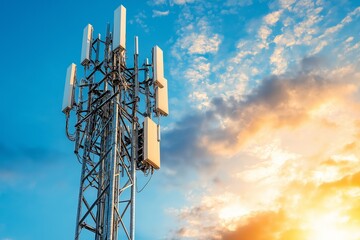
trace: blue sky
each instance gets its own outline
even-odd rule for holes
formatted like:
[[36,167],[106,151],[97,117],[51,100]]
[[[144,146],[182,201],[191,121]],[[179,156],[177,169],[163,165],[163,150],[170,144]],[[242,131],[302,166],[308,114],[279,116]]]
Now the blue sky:
[[[360,240],[358,215],[360,195],[360,108],[359,88],[360,10],[359,1],[291,0],[228,0],[222,1],[186,0],[122,1],[34,1],[1,1],[0,6],[1,53],[0,64],[1,135],[0,142],[0,240],[71,239],[74,235],[80,172],[80,166],[73,153],[73,145],[65,137],[65,118],[61,110],[62,98],[66,69],[71,62],[79,63],[83,28],[90,22],[94,27],[94,33],[105,35],[106,23],[113,21],[113,11],[122,3],[127,9],[127,50],[130,58],[133,51],[132,36],[139,35],[140,59],[149,58],[153,45],[159,45],[164,51],[165,73],[169,86],[170,116],[162,121],[162,169],[156,172],[146,189],[138,195],[137,236],[139,240],[162,239],[252,239],[315,239],[320,240],[335,236],[339,239]],[[327,234],[321,226],[328,226]]]

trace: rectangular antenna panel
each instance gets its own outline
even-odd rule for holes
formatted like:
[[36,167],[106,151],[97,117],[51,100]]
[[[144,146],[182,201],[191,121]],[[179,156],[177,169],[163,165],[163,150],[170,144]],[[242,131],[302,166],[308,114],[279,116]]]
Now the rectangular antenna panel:
[[147,116],[144,120],[144,147],[143,149],[144,161],[148,163],[153,167],[156,169],[160,169],[160,142],[157,140],[159,139],[158,134],[158,129],[157,124],[148,117]]
[[135,47],[134,45],[135,51],[134,52],[137,56],[139,54],[138,41],[138,36],[135,36],[135,37],[134,41],[135,39],[134,43]]
[[162,115],[167,116],[169,112],[168,107],[168,92],[167,81],[164,77],[163,80],[163,88],[157,87],[156,90],[156,112],[160,113]]
[[65,83],[63,101],[62,110],[65,114],[65,112],[71,110],[73,105],[73,100],[74,86],[76,75],[76,66],[73,62],[67,69],[66,79]]
[[123,50],[124,49],[126,48],[126,8],[122,5],[121,4],[114,12],[114,21],[113,40],[113,50],[117,50],[120,46]]
[[80,61],[83,66],[88,64],[90,61],[91,46],[92,42],[93,30],[93,26],[90,24],[89,24],[84,28],[83,35],[82,46],[81,57],[81,61]]
[[153,68],[154,78],[155,84],[159,86],[161,89],[164,85],[164,71],[163,56],[163,52],[158,46],[154,46],[153,51]]

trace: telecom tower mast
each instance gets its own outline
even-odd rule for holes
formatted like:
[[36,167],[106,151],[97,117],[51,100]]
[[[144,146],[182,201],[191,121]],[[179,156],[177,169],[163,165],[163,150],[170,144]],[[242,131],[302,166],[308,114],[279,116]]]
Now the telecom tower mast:
[[[133,66],[129,67],[126,63],[126,10],[122,5],[114,11],[114,18],[113,31],[110,33],[110,25],[107,26],[106,38],[102,40],[100,36],[93,38],[93,27],[89,24],[84,28],[81,58],[81,64],[84,68],[84,77],[79,80],[76,76],[76,66],[73,62],[67,70],[64,96],[62,110],[66,116],[66,133],[68,138],[75,143],[75,153],[82,165],[75,235],[75,240],[85,239],[104,240],[135,240],[135,217],[136,175],[137,171],[141,171],[147,175],[160,168],[160,126],[153,119],[168,115],[168,104],[167,81],[164,77],[163,56],[162,50],[156,45],[152,51],[152,64],[147,58],[140,68],[138,62],[138,38],[135,36],[135,48],[133,58]],[[75,133],[69,134],[70,113],[73,109],[76,114]],[[141,79],[138,72],[143,72]],[[75,95],[79,98],[75,102]]]

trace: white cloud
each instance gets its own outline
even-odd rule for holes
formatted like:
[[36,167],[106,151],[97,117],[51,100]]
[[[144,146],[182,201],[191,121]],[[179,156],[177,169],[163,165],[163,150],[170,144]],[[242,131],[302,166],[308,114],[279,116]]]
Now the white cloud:
[[284,73],[287,67],[287,62],[284,56],[284,48],[279,46],[277,47],[276,47],[273,53],[270,58],[270,63],[273,65],[273,69],[272,73],[277,75],[280,74]]
[[347,48],[346,49],[346,53],[352,52],[359,49],[360,47],[360,42],[355,43],[354,45]]
[[324,47],[328,45],[328,42],[324,40],[320,42],[319,43],[311,53],[311,55],[315,55],[321,51]]
[[251,0],[227,0],[224,5],[227,6],[248,6],[253,4],[253,1]]
[[183,5],[187,3],[192,3],[196,0],[172,0],[173,4],[182,5]]
[[289,33],[284,33],[286,34],[282,34],[275,36],[275,37],[273,41],[275,43],[278,45],[282,45],[288,47],[295,45],[296,43],[295,37],[293,35]]
[[[220,36],[218,34],[214,34],[210,36],[206,34],[202,34],[192,33],[178,40],[177,44],[176,44],[178,48],[177,49],[173,49],[173,55],[180,57],[179,54],[182,55],[184,50],[186,50],[188,54],[204,54],[211,53],[213,54],[217,52],[219,48],[219,46],[221,42]],[[178,53],[181,51],[182,53]]]
[[166,4],[166,0],[149,0],[147,3],[150,5],[161,5]]
[[331,34],[333,34],[341,30],[345,25],[350,23],[354,20],[353,17],[357,17],[360,11],[360,7],[358,7],[350,13],[345,17],[343,18],[341,22],[336,25],[325,30],[325,33],[320,37],[322,38],[326,37]]
[[[323,8],[314,4],[312,0],[305,0],[303,1],[280,1],[283,7],[286,8],[291,7],[289,11],[283,10],[282,14],[284,14],[281,31],[273,39],[273,41],[276,45],[270,57],[270,61],[273,74],[281,74],[287,71],[288,66],[297,61],[307,54],[315,54],[321,51],[328,43],[319,39],[319,33],[323,31],[320,27],[323,17],[321,14]],[[296,48],[304,48],[306,46],[306,52],[301,52],[302,56],[287,58],[296,53],[297,53]]]
[[218,51],[221,41],[219,35],[217,34],[211,35],[213,36],[208,36],[204,34],[196,35],[197,34],[192,34],[184,39],[184,47],[188,46],[188,50],[190,54],[198,54],[215,53]]
[[[304,56],[309,56],[320,53],[335,40],[339,42],[340,38],[323,39],[319,37],[326,32],[326,26],[334,20],[326,4],[321,1],[305,0],[301,1],[285,0],[279,0],[280,5],[271,5],[271,12],[254,20],[256,27],[251,25],[252,30],[248,36],[243,36],[237,40],[237,50],[223,57],[224,52],[219,51],[221,45],[225,42],[224,49],[228,48],[233,40],[223,37],[221,28],[215,28],[218,23],[215,17],[205,16],[209,10],[206,6],[214,5],[202,3],[198,1],[194,4],[183,9],[181,20],[181,27],[178,33],[178,37],[172,49],[173,55],[185,62],[183,69],[178,75],[186,74],[187,80],[194,83],[196,79],[203,81],[202,87],[189,85],[189,91],[197,91],[196,97],[188,92],[187,96],[191,95],[192,100],[196,99],[200,102],[206,98],[210,99],[219,94],[223,97],[229,97],[233,95],[240,96],[252,90],[248,86],[256,86],[255,82],[260,82],[262,78],[268,74],[285,74],[289,66],[299,63]],[[209,70],[192,68],[191,65],[196,66],[194,59],[201,55],[208,59],[207,65]],[[229,0],[221,5],[216,5],[212,9],[229,9],[225,6],[235,6],[238,1]],[[360,10],[355,9],[347,15],[353,20]],[[340,23],[350,21],[343,18]],[[213,93],[214,89],[218,90],[217,94]],[[228,24],[225,19],[224,25]],[[202,9],[199,14],[198,9]],[[358,45],[354,45],[355,50]]]
[[283,11],[284,10],[277,10],[279,11],[275,11],[265,16],[264,19],[265,23],[269,25],[273,25],[277,23]]
[[209,97],[206,92],[193,91],[189,96],[191,100],[198,103],[197,107],[199,110],[206,109],[210,106],[210,101]]
[[352,11],[349,15],[350,17],[354,16],[358,16],[360,13],[360,7],[358,7]]
[[209,77],[210,73],[210,64],[206,58],[204,57],[198,57],[194,59],[193,60],[193,61],[189,67],[185,72],[185,79],[191,83],[195,85],[196,85],[204,81]]
[[223,15],[234,15],[239,14],[243,6],[244,7],[249,6],[253,4],[253,1],[251,0],[226,0],[220,7],[221,11],[219,12]]
[[163,11],[153,10],[153,14],[152,17],[158,17],[165,16],[169,15],[170,11],[168,9],[167,11]]
[[272,32],[272,30],[266,26],[263,26],[259,29],[258,33],[259,37],[264,41],[266,41],[269,36]]
[[310,16],[309,16],[303,21],[297,24],[294,28],[294,33],[297,38],[301,41],[302,38],[303,40],[305,36],[309,36],[314,35],[316,34],[318,30],[315,25],[321,21],[321,17],[317,14],[313,12]]
[[208,16],[201,16],[195,17],[192,10],[190,9],[200,7],[196,5],[184,7],[179,19],[180,28],[177,32],[177,38],[171,50],[172,55],[177,59],[175,64],[176,68],[172,69],[171,73],[174,77],[179,78],[188,83],[187,93],[184,97],[194,108],[201,109],[206,108],[209,104],[212,94],[208,94],[213,92],[214,84],[209,78],[212,72],[213,65],[209,60],[209,58],[213,58],[218,53],[222,40],[222,36],[214,31],[213,24],[209,24],[210,20]]
[[[183,49],[186,49],[188,54],[204,54],[211,53],[213,54],[217,52],[221,43],[221,38],[219,34],[212,32],[212,28],[208,25],[208,21],[205,17],[198,20],[195,24],[193,23],[185,24],[180,30],[180,35],[172,50],[173,50],[173,55],[180,57],[179,54],[184,55]],[[188,21],[191,22],[191,17],[188,17]]]
[[145,32],[149,32],[149,29],[147,24],[146,23],[146,19],[147,17],[144,12],[140,12],[134,16],[134,19],[132,19],[128,22],[131,24],[137,23],[139,26],[143,28]]
[[348,43],[354,40],[354,38],[355,37],[351,36],[347,38],[345,42]]
[[282,8],[289,8],[293,3],[294,5],[295,0],[279,0],[279,2]]
[[343,23],[342,23],[340,23],[335,26],[331,27],[327,29],[326,28],[325,35],[327,35],[332,34],[338,31],[345,26],[344,25]]

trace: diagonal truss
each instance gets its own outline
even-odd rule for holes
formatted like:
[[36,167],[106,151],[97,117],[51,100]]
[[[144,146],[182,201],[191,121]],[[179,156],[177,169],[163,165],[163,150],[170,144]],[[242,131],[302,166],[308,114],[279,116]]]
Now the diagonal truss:
[[[76,134],[73,138],[75,142],[75,153],[82,165],[76,226],[75,240],[82,239],[110,240],[123,239],[134,240],[135,230],[135,192],[136,170],[141,170],[146,173],[153,172],[152,166],[142,160],[143,127],[139,123],[139,117],[151,116],[151,110],[154,106],[154,95],[151,91],[152,79],[148,78],[150,64],[145,63],[141,71],[145,72],[145,79],[139,84],[138,77],[138,55],[134,54],[134,67],[128,68],[125,63],[125,50],[121,49],[110,53],[110,34],[109,31],[105,42],[97,38],[92,44],[92,55],[96,59],[91,59],[84,69],[85,77],[77,85],[79,92],[76,105],[77,123],[75,124]],[[143,93],[146,102],[143,113],[139,112],[139,93]],[[99,61],[101,45],[103,45],[104,52],[103,61]],[[67,112],[67,121],[70,116]]]

